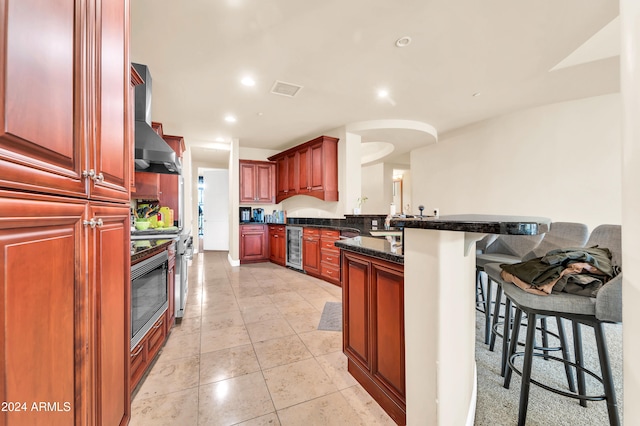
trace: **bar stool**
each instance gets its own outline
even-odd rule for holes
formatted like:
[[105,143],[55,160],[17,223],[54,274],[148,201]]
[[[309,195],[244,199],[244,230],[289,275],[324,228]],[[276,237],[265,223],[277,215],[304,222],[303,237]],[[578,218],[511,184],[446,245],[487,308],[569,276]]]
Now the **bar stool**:
[[[579,399],[582,406],[586,406],[587,401],[606,401],[610,425],[618,426],[620,422],[603,325],[605,323],[618,323],[622,321],[622,275],[620,274],[603,286],[594,298],[565,293],[553,293],[548,296],[540,296],[526,292],[511,283],[502,282],[504,294],[517,307],[514,324],[518,324],[524,312],[528,317],[527,333],[524,352],[516,352],[520,327],[513,327],[509,345],[508,369],[505,375],[504,387],[509,388],[512,372],[522,375],[520,396],[518,425],[524,425],[526,420],[530,385],[532,383],[552,392],[571,398]],[[535,328],[536,318],[540,315],[566,319],[572,321],[574,337],[575,363],[548,355],[549,359],[562,362],[575,369],[577,375],[578,392],[568,392],[552,387],[531,379],[531,373],[534,356],[545,356],[540,353],[535,353]],[[612,265],[621,265],[621,229],[619,225],[601,225],[592,232],[587,246],[597,245],[603,248],[608,248],[612,253]],[[585,368],[582,353],[581,325],[587,325],[594,329],[601,372],[601,376]],[[587,395],[585,383],[585,374],[589,374],[603,384],[604,391],[603,395]],[[522,371],[518,371],[513,361],[521,355],[524,359]]]
[[[549,251],[560,248],[571,247],[582,247],[587,243],[589,236],[588,226],[582,223],[566,222],[552,222],[549,232],[545,233],[539,244],[531,251],[523,256],[522,261],[544,256]],[[488,280],[497,283],[494,309],[491,319],[489,350],[493,351],[495,346],[496,336],[504,337],[498,333],[500,314],[499,314],[502,301],[502,289],[500,275],[501,269],[498,264],[489,266],[485,264],[485,272],[488,276]],[[546,317],[541,318],[541,327],[544,331],[542,345],[548,348],[548,343],[546,329]],[[506,356],[507,342],[503,340],[503,353],[502,374],[503,376],[506,366]],[[506,318],[509,318],[511,313],[505,311]],[[560,332],[562,332],[559,321],[558,327]],[[556,336],[561,340],[563,336]],[[502,262],[505,263],[514,263],[512,262]]]
[[485,272],[484,266],[491,263],[517,263],[521,261],[523,256],[535,248],[543,238],[543,235],[498,235],[494,241],[487,246],[483,253],[476,254],[476,286],[481,290],[476,290],[485,297],[481,304],[485,315],[485,344],[489,344],[491,332],[492,285],[492,281],[487,279],[486,289],[482,290],[482,285],[481,274]]

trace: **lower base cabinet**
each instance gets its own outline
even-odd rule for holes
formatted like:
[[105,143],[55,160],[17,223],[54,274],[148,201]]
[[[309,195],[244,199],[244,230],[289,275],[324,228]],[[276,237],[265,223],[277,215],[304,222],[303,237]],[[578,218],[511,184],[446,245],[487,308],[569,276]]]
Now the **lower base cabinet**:
[[348,370],[356,379],[392,418],[397,424],[404,425],[406,421],[405,344],[404,321],[404,270],[402,265],[342,250],[343,324],[343,350],[348,359]]
[[240,264],[259,262],[265,262],[269,260],[268,240],[267,231],[267,225],[258,224],[260,225],[240,225]]
[[286,240],[285,225],[275,224],[268,225],[269,245],[269,260],[272,262],[282,266],[286,266],[286,246],[287,242]]
[[130,334],[129,322],[130,296],[129,206],[36,194],[0,191],[0,295],[0,327],[2,338],[0,349],[0,398],[4,403],[22,403],[0,413],[0,425],[72,425],[99,424],[110,425],[127,424],[130,414],[129,370]]
[[167,316],[165,312],[157,321],[139,343],[131,352],[131,380],[130,384],[131,392],[137,386],[147,369],[150,365],[162,346],[167,335]]

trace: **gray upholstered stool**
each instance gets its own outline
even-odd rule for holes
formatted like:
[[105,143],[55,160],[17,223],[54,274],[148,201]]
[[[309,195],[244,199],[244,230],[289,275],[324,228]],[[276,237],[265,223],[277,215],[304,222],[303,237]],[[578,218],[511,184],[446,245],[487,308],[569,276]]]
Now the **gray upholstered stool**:
[[[565,222],[552,222],[549,232],[545,233],[539,244],[531,251],[522,257],[523,261],[543,256],[549,251],[555,249],[569,247],[583,247],[587,242],[589,237],[589,233],[587,225],[581,223]],[[489,349],[493,351],[495,343],[500,315],[499,313],[502,300],[502,290],[500,276],[501,269],[498,264],[488,268],[486,263],[483,267],[489,282],[493,282],[497,283],[494,310],[491,316],[491,326],[489,330],[490,337],[489,342]],[[544,332],[542,346],[548,346],[547,336]],[[546,319],[541,318],[541,327],[546,330]],[[503,362],[502,374],[504,375],[506,362]],[[509,261],[500,263],[517,263]],[[503,361],[506,361],[504,357],[505,351],[503,351]],[[503,347],[506,348],[506,342],[503,342]],[[491,287],[491,283],[487,286]]]
[[[603,286],[594,298],[565,293],[553,293],[548,296],[540,296],[529,293],[510,283],[502,282],[504,294],[517,308],[513,324],[518,324],[523,312],[528,316],[527,334],[524,352],[518,353],[516,351],[520,327],[514,326],[510,340],[509,349],[508,369],[505,375],[504,387],[509,388],[512,371],[522,375],[518,425],[525,425],[530,384],[533,383],[555,393],[580,400],[582,406],[586,406],[587,401],[606,401],[610,424],[618,426],[620,422],[605,336],[602,323],[622,321],[622,276],[618,275]],[[534,353],[536,318],[541,315],[572,320],[574,339],[575,362],[569,362],[564,359],[549,357],[554,360],[561,361],[575,369],[578,380],[578,393],[553,388],[531,379],[533,356],[545,356],[539,353]],[[621,228],[617,225],[601,225],[592,232],[587,247],[594,245],[611,250],[613,265],[621,266]],[[581,325],[588,325],[594,329],[601,372],[601,378],[584,367],[582,354]],[[585,383],[585,374],[588,374],[602,382],[605,392],[601,395],[587,395]],[[516,369],[514,361],[519,355],[525,357],[521,373]]]
[[[524,235],[499,235],[494,241],[487,245],[486,249],[481,253],[476,255],[476,284],[477,288],[481,288],[482,284],[481,279],[481,273],[484,272],[484,266],[491,263],[517,263],[521,261],[523,256],[535,248],[543,238],[543,235],[536,235],[530,236]],[[489,344],[491,333],[492,294],[493,292],[491,279],[487,279],[486,289],[480,291],[483,296],[483,311],[485,315],[485,344]]]

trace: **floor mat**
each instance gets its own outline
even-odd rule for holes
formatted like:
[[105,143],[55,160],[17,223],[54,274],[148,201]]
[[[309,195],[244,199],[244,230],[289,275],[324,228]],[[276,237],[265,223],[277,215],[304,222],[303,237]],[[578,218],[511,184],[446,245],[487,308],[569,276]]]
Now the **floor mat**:
[[342,302],[326,302],[322,314],[317,330],[338,331],[342,331]]

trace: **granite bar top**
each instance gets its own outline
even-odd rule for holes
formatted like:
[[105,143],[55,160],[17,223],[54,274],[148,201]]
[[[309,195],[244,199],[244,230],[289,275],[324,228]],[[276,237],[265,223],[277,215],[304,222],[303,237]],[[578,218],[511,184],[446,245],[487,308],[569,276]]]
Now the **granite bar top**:
[[[352,238],[335,241],[334,245],[341,249],[367,255],[377,258],[401,264],[404,263],[402,244],[394,238],[385,239],[361,236]],[[389,241],[391,239],[393,243]]]
[[496,215],[464,214],[466,215],[450,215],[446,216],[405,219],[400,218],[391,220],[391,225],[400,228],[413,228],[439,230],[495,234],[522,235],[535,235],[548,232],[551,221],[549,218],[522,216]]

